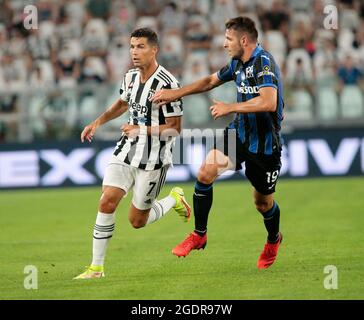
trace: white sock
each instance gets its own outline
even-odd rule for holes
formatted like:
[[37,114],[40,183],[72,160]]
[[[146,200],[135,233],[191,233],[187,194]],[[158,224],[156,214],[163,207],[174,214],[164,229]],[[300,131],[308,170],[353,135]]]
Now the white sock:
[[172,207],[176,205],[176,202],[174,198],[170,196],[168,196],[160,200],[156,201],[153,202],[152,207],[149,213],[149,216],[146,225],[150,224],[162,218]]
[[115,222],[115,213],[110,214],[106,214],[101,212],[98,212],[96,223],[94,227],[93,236],[93,254],[92,265],[97,266],[103,266],[107,247],[109,241],[113,234]]

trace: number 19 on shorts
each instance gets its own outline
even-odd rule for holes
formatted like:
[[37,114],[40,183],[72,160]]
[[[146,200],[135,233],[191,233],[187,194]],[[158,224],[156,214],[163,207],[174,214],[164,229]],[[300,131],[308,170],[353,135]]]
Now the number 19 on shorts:
[[268,184],[275,183],[279,175],[279,170],[276,170],[272,172],[266,172],[267,178],[267,182]]

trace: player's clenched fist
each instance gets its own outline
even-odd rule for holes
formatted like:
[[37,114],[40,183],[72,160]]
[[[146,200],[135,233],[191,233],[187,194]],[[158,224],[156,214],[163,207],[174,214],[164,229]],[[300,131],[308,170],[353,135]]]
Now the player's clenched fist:
[[212,115],[215,120],[230,113],[231,113],[231,106],[223,102],[213,99],[214,105],[211,106],[210,109]]

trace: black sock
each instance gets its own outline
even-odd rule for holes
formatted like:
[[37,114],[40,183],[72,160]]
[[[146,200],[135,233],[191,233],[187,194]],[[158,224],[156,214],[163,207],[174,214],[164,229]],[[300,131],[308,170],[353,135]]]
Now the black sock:
[[262,214],[264,218],[264,222],[266,229],[268,232],[268,242],[272,243],[276,243],[278,240],[279,227],[280,217],[280,210],[278,205],[275,201],[272,208],[268,211]]
[[213,197],[213,189],[212,184],[206,184],[196,181],[194,194],[193,197],[194,214],[195,220],[195,232],[201,236],[203,236],[207,231],[207,224],[209,212],[212,205]]

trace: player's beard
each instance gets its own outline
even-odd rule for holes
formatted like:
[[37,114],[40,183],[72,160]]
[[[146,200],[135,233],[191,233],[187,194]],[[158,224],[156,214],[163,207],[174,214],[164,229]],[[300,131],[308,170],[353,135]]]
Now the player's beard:
[[240,49],[234,56],[233,54],[233,59],[242,59],[242,58],[244,54],[244,50],[241,46]]

